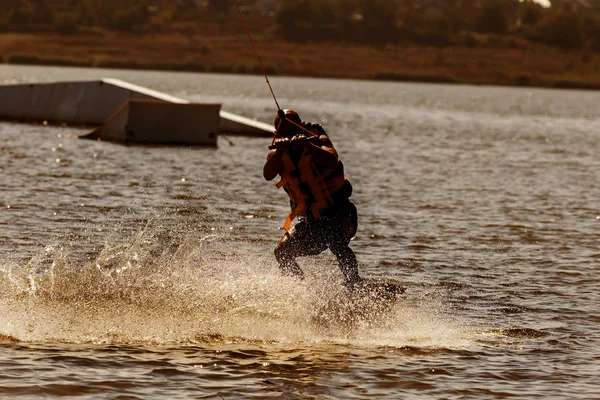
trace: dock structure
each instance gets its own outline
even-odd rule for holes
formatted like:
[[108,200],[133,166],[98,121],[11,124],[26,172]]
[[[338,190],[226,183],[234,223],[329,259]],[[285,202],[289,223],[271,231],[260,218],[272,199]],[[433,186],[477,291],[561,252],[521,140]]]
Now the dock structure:
[[0,119],[26,121],[46,121],[50,123],[62,123],[96,127],[81,138],[137,143],[200,145],[216,146],[218,134],[261,136],[267,137],[273,135],[273,128],[267,124],[221,110],[221,104],[194,103],[183,99],[116,79],[100,79],[102,80],[6,85],[0,85]]

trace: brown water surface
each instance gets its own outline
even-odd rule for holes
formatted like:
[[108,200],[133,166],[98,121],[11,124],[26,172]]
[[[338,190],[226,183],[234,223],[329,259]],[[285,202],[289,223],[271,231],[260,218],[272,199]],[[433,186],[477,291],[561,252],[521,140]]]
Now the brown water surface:
[[[281,106],[296,108],[306,120],[323,123],[337,147],[355,190],[353,197],[359,211],[360,228],[353,243],[363,276],[397,278],[408,287],[405,297],[390,309],[371,308],[354,319],[332,255],[300,260],[308,278],[301,283],[280,276],[271,253],[288,212],[285,194],[261,177],[269,138],[220,138],[218,149],[124,145],[77,139],[86,130],[0,122],[0,396],[8,398],[249,398],[483,398],[600,398],[599,303],[600,213],[600,93],[593,92],[284,78],[271,80]],[[197,101],[223,102],[224,109],[269,122],[274,114],[274,104],[263,79],[246,76],[36,67],[1,66],[0,83],[33,82],[114,77]]]

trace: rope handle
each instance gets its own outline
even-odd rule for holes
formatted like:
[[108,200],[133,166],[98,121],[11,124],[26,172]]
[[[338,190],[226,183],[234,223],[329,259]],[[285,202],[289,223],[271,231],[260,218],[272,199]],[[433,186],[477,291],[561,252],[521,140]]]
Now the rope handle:
[[[310,137],[308,137],[306,138],[307,142],[315,142],[318,138],[318,137],[314,135]],[[269,150],[277,149],[277,145],[275,144],[273,144],[269,146]]]

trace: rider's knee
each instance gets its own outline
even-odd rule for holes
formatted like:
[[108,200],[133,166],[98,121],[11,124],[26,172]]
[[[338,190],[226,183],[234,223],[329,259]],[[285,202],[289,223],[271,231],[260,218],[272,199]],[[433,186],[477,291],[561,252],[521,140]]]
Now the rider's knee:
[[352,250],[347,244],[343,243],[336,243],[329,246],[332,253],[338,257],[349,256],[354,255],[353,251]]

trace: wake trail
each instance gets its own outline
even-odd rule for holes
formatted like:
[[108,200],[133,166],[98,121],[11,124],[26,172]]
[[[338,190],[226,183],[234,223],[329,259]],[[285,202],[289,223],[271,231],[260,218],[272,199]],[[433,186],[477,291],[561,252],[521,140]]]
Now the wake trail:
[[382,309],[378,303],[361,304],[363,313],[357,313],[356,304],[349,302],[335,262],[320,258],[302,260],[308,278],[302,281],[281,276],[271,254],[257,251],[251,243],[240,243],[220,234],[178,237],[158,226],[150,224],[126,241],[109,240],[93,262],[81,265],[68,259],[66,251],[59,246],[49,246],[25,265],[0,265],[0,341],[83,343],[139,345],[193,345],[227,342],[296,344],[332,343],[365,346],[399,346],[448,347],[470,345],[463,329],[445,315],[440,304],[418,304],[401,301]]

